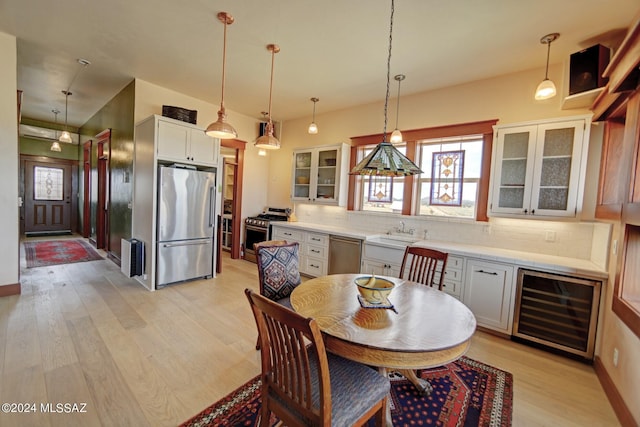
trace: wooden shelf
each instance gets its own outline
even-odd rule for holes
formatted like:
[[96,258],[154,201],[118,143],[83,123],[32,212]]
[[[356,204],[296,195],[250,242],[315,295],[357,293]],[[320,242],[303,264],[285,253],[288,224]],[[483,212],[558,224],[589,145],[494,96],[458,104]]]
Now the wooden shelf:
[[571,95],[564,98],[561,109],[565,110],[583,108],[589,108],[593,103],[598,96],[606,89],[602,87]]

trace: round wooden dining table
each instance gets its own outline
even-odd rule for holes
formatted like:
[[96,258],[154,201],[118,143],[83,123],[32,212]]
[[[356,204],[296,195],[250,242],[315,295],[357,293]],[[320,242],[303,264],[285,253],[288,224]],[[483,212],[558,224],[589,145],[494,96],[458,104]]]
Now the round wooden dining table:
[[322,331],[327,350],[342,357],[379,368],[386,373],[386,369],[398,370],[424,393],[430,393],[431,387],[427,382],[418,378],[413,370],[440,366],[456,360],[466,352],[476,328],[476,318],[465,305],[450,295],[431,287],[397,278],[381,276],[393,282],[395,286],[389,297],[392,308],[364,308],[358,300],[358,290],[353,280],[362,274],[336,274],[311,279],[299,285],[292,293],[290,299],[293,309],[303,316],[314,318]]

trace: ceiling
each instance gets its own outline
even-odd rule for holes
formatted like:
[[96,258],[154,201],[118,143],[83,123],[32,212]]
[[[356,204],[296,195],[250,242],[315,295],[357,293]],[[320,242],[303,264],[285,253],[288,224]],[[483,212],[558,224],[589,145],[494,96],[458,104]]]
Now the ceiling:
[[[314,105],[309,98],[318,96],[317,114],[384,100],[391,1],[373,0],[187,0],[76,0],[54,1],[32,0],[0,0],[0,31],[17,36],[18,66],[18,89],[23,90],[23,116],[53,122],[52,108],[60,109],[64,120],[64,96],[61,91],[71,87],[68,115],[69,125],[80,126],[135,77],[219,105],[221,88],[223,26],[215,16],[223,10],[233,14],[236,22],[228,27],[225,108],[257,118],[268,108],[271,55],[265,45],[276,42],[282,50],[276,56],[272,117],[277,121],[310,115]],[[640,9],[639,0],[542,0],[530,1],[494,0],[476,1],[396,0],[391,65],[391,97],[395,96],[398,87],[392,76],[402,73],[408,77],[402,83],[402,96],[538,67],[543,79],[547,48],[538,41],[546,34],[558,31],[562,36],[551,45],[551,64],[565,62],[571,53],[598,43],[616,47]],[[80,57],[92,63],[84,68],[76,62]]]

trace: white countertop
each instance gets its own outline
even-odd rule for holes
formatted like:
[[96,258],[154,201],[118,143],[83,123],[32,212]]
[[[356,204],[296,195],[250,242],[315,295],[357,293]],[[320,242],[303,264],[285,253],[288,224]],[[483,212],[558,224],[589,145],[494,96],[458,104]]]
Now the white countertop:
[[[421,240],[416,237],[412,244],[432,248],[467,257],[474,257],[489,261],[501,262],[535,270],[551,271],[556,273],[572,275],[582,275],[602,279],[608,279],[608,274],[606,268],[586,259],[580,259],[511,250],[486,246],[446,242],[431,240]],[[369,232],[319,224],[299,222],[279,222],[275,225],[300,230],[324,233],[365,240],[372,244],[398,249],[403,249],[406,245],[370,241],[385,234]],[[407,235],[400,238],[412,239],[412,236]],[[394,235],[388,237],[399,237]]]

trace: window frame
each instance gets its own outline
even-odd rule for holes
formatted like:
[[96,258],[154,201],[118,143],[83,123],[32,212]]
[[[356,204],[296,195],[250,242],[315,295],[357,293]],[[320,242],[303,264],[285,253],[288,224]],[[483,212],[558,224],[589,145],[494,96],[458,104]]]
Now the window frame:
[[[489,120],[402,131],[405,145],[406,143],[406,157],[415,162],[417,157],[418,141],[431,139],[457,137],[469,135],[482,135],[483,142],[481,174],[479,184],[475,221],[488,222],[487,209],[488,205],[491,162],[493,143],[493,126],[497,123],[498,119]],[[416,216],[414,199],[418,197],[416,193],[416,181],[413,176],[406,176],[405,181],[403,199],[403,205],[401,215],[409,215]],[[358,148],[363,146],[379,144],[382,140],[383,134],[370,135],[351,137],[350,169],[356,166],[358,158]],[[349,175],[348,190],[347,211],[361,210],[355,197],[361,193],[362,180],[355,175]]]

